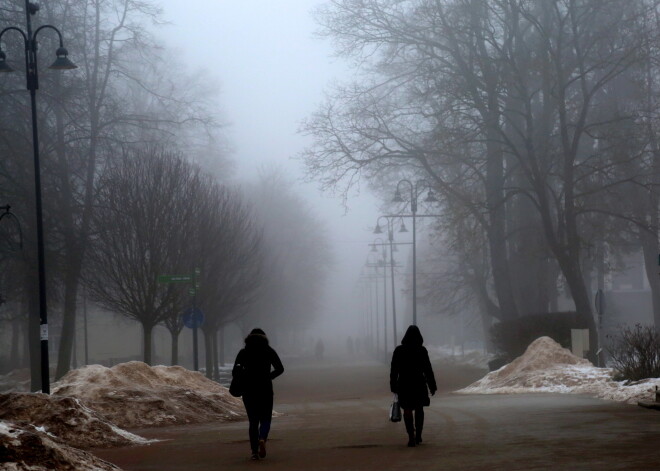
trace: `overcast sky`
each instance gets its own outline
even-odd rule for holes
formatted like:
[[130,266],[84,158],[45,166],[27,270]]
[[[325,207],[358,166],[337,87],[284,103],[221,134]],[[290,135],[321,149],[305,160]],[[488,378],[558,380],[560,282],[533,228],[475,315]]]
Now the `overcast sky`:
[[[164,10],[164,19],[172,24],[162,28],[160,33],[169,45],[179,51],[181,60],[193,70],[203,69],[216,79],[221,88],[220,100],[224,118],[230,122],[227,133],[234,150],[233,158],[238,166],[238,177],[246,179],[252,178],[260,165],[275,162],[283,166],[292,177],[302,177],[301,162],[290,159],[301,151],[307,142],[296,131],[301,120],[314,111],[323,98],[323,92],[332,82],[349,76],[348,70],[340,60],[333,57],[331,44],[313,36],[317,27],[311,14],[312,9],[321,2],[314,0],[185,0],[161,0]],[[296,184],[298,193],[304,195],[328,227],[329,239],[336,253],[337,267],[330,283],[330,295],[326,301],[326,312],[347,319],[354,316],[343,303],[334,301],[345,299],[351,290],[367,254],[367,245],[375,237],[366,229],[373,226],[378,213],[376,200],[366,193],[348,200],[349,210],[346,215],[340,200],[319,193],[315,186],[301,183]]]

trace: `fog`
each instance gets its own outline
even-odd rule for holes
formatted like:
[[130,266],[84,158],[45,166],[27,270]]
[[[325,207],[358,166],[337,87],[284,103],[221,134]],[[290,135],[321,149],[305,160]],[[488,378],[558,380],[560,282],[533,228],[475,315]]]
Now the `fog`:
[[358,290],[356,286],[374,236],[371,232],[379,215],[378,200],[363,186],[362,191],[352,191],[345,202],[340,196],[320,191],[318,183],[304,182],[302,164],[297,157],[311,141],[297,132],[302,120],[312,113],[322,101],[324,90],[337,81],[349,77],[351,73],[346,62],[334,56],[331,42],[315,36],[318,27],[311,12],[322,3],[307,0],[223,2],[163,0],[163,18],[171,23],[158,29],[165,42],[178,52],[177,57],[194,69],[199,68],[221,87],[218,102],[228,125],[225,131],[237,168],[235,178],[241,181],[252,181],[262,167],[274,165],[284,170],[291,179],[293,191],[303,198],[322,224],[334,258],[334,264],[328,275],[324,298],[320,304],[319,323],[308,332],[314,339],[322,335],[327,344],[334,338],[342,339],[337,346],[344,349],[347,336],[359,336],[358,330],[364,328]]
[[409,464],[420,469],[510,469],[524,463],[535,469],[602,469],[612,462],[633,469],[658,469],[656,421],[645,409],[660,409],[660,21],[660,0],[138,0],[56,1],[0,0],[0,451],[0,461],[13,469],[206,469],[221,463],[230,471],[267,457],[271,469],[383,469]]
[[[659,154],[656,144],[658,115],[657,25],[648,20],[655,2],[640,0],[622,16],[617,11],[624,0],[568,2],[550,12],[544,2],[299,0],[232,2],[197,0],[112,1],[83,5],[71,0],[46,5],[32,16],[36,26],[50,22],[62,28],[63,50],[53,38],[40,39],[39,92],[29,95],[23,88],[37,85],[36,64],[23,70],[21,44],[10,37],[25,17],[7,1],[0,70],[20,72],[0,81],[0,153],[0,275],[1,369],[30,371],[34,389],[38,386],[41,348],[55,367],[55,379],[85,362],[112,363],[138,359],[210,370],[230,361],[251,328],[261,326],[286,356],[311,356],[321,340],[329,358],[347,358],[359,343],[365,359],[385,361],[411,322],[421,326],[428,345],[453,351],[480,350],[510,361],[536,338],[549,334],[563,346],[578,343],[594,363],[605,364],[607,342],[640,323],[649,336],[660,322],[660,287],[657,283]],[[54,69],[42,67],[51,49],[58,51]],[[42,158],[35,175],[25,157]],[[199,365],[192,358],[193,342],[199,345]]]

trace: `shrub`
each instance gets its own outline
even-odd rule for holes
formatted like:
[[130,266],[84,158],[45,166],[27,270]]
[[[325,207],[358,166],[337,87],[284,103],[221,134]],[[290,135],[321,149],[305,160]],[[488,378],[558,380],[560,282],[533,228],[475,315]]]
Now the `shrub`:
[[660,377],[660,337],[653,326],[643,326],[637,323],[633,328],[626,326],[617,334],[608,337],[610,344],[607,349],[611,359],[611,363],[616,372],[615,379],[622,380],[637,381],[643,379]]
[[542,336],[548,336],[565,348],[571,348],[571,329],[586,328],[579,320],[576,313],[572,311],[567,312],[558,312],[526,315],[512,320],[496,323],[491,329],[491,337],[498,354],[508,362],[523,354],[530,343]]

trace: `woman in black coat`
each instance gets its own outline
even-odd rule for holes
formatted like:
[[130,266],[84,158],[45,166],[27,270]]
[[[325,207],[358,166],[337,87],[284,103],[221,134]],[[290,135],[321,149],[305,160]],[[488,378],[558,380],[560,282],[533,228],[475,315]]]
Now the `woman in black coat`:
[[240,375],[243,388],[242,397],[249,420],[249,435],[253,461],[266,456],[266,450],[265,446],[271,426],[273,403],[273,391],[272,380],[283,373],[284,369],[278,354],[269,346],[269,342],[263,330],[257,328],[252,330],[245,340],[245,348],[241,349],[236,358],[232,372],[233,377]]
[[405,427],[409,437],[408,446],[412,447],[422,442],[422,435],[424,420],[424,414],[423,407],[430,405],[429,390],[433,396],[437,389],[436,382],[429,358],[427,349],[423,346],[423,338],[418,327],[411,324],[407,330],[399,346],[394,350],[391,364],[390,379],[390,387],[392,392],[398,395],[399,403],[403,411]]

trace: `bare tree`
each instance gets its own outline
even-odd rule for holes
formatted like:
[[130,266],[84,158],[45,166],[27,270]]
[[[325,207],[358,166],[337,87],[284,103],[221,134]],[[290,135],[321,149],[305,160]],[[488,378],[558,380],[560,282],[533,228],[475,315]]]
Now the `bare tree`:
[[173,285],[159,283],[158,276],[180,273],[187,268],[188,252],[186,242],[193,223],[191,205],[188,198],[199,183],[199,172],[177,155],[148,147],[148,149],[124,153],[118,164],[101,175],[93,220],[94,235],[85,277],[92,298],[105,308],[140,322],[143,328],[145,363],[151,363],[151,330],[182,304],[177,297],[181,294]]
[[[597,349],[596,330],[583,268],[583,246],[594,222],[605,223],[589,216],[603,209],[597,197],[635,177],[611,172],[625,162],[602,159],[609,142],[612,121],[634,123],[639,104],[630,100],[623,115],[610,114],[611,93],[619,78],[636,76],[650,60],[648,42],[654,37],[646,20],[657,4],[652,1],[591,0],[533,1],[484,0],[408,1],[382,0],[339,0],[331,3],[319,14],[325,33],[337,41],[340,52],[359,57],[365,77],[362,83],[339,89],[324,108],[302,128],[316,139],[305,157],[312,176],[321,177],[326,186],[350,185],[359,177],[385,181],[400,177],[401,172],[429,178],[444,197],[447,209],[464,213],[478,221],[487,236],[493,285],[502,317],[516,317],[520,303],[515,294],[526,291],[511,276],[512,249],[536,251],[539,268],[545,253],[551,253],[559,266],[582,321],[590,328],[592,349]],[[545,243],[536,248],[511,236],[513,230],[537,231],[541,227]],[[531,210],[537,223],[526,229],[520,222]]]
[[198,296],[198,303],[205,313],[205,322],[202,328],[205,336],[206,354],[206,373],[209,378],[217,376],[219,348],[224,348],[217,343],[218,330],[242,316],[255,300],[263,283],[262,274],[264,258],[262,232],[251,209],[240,192],[214,183],[206,188],[204,199],[200,209],[196,235],[192,241],[192,255],[197,267],[201,269],[201,284]]

